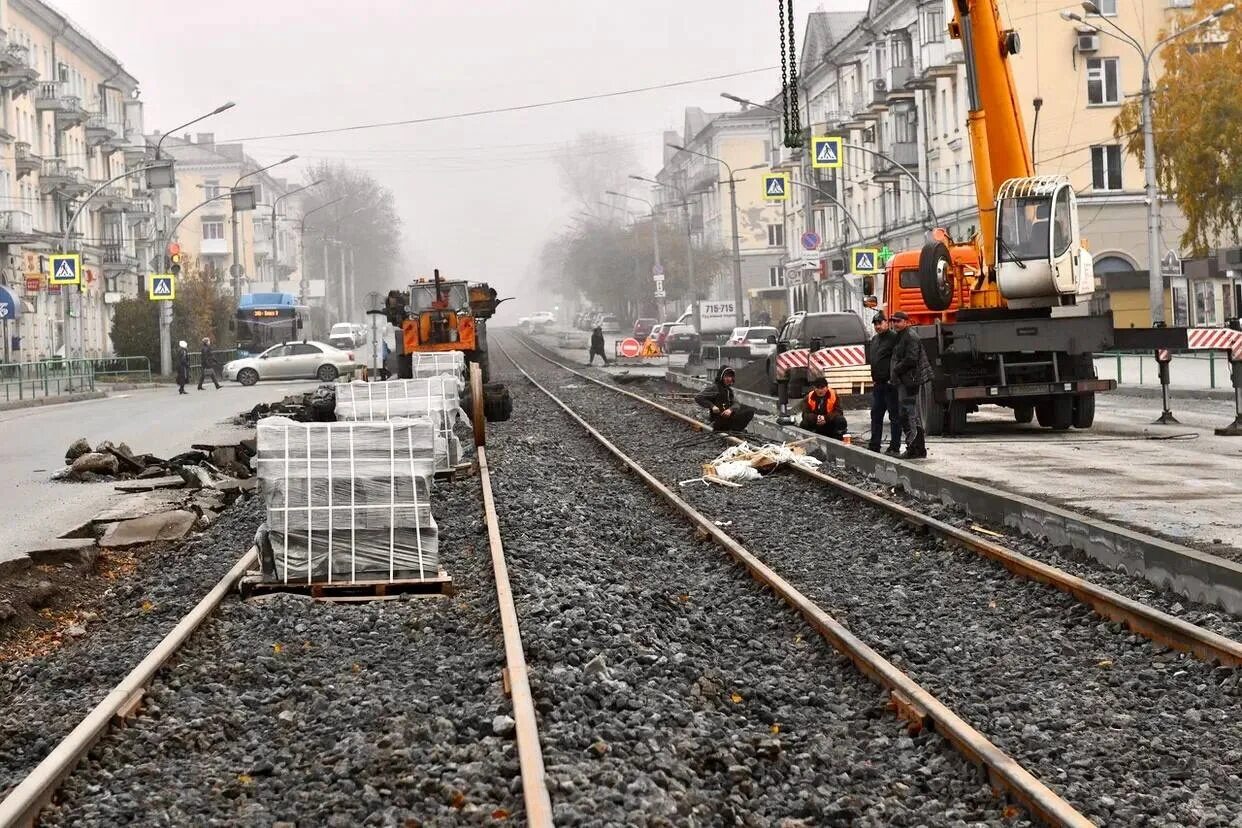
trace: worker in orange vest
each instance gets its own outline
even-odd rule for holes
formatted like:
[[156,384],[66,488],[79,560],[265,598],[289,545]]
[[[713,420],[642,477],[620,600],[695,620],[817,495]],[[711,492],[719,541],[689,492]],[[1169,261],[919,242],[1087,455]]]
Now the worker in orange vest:
[[847,430],[847,422],[842,410],[839,397],[835,390],[830,388],[826,379],[821,376],[813,381],[813,387],[806,397],[801,418],[801,428],[832,439],[841,440]]

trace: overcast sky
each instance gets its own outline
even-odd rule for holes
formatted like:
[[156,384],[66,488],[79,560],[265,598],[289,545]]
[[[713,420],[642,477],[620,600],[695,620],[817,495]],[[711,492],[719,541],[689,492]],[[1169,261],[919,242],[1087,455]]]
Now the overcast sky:
[[[56,5],[115,55],[140,82],[148,130],[167,130],[232,99],[238,106],[189,129],[214,132],[220,141],[528,104],[777,66],[779,57],[776,5],[769,0],[435,0],[211,0],[53,0]],[[652,175],[660,166],[661,131],[681,128],[683,108],[691,104],[714,112],[732,107],[719,92],[762,98],[779,91],[777,69],[732,79],[521,112],[324,135],[245,141],[250,155],[269,162],[293,151],[306,160],[344,159],[370,171],[397,196],[413,276],[434,265],[454,274],[487,280],[512,293],[532,270],[541,243],[560,228],[567,212],[551,160],[559,144],[591,129],[632,140],[642,164],[634,173]],[[543,305],[538,297],[526,296],[514,308],[527,312]],[[799,41],[806,13],[817,6],[797,3]],[[859,7],[859,2],[831,2],[832,9]]]

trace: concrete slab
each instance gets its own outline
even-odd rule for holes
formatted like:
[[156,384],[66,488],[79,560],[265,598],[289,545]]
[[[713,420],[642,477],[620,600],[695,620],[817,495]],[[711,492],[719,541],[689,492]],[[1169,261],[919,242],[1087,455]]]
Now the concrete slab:
[[167,476],[138,480],[120,482],[115,485],[115,491],[129,493],[138,493],[149,492],[162,489],[177,489],[184,488],[186,484],[184,479],[179,476]]
[[33,563],[41,565],[56,565],[66,563],[85,565],[93,563],[99,551],[95,539],[91,538],[60,538],[43,542],[28,550],[27,554]]
[[173,490],[162,490],[153,492],[135,494],[98,512],[92,519],[92,523],[108,523],[124,520],[131,520],[168,511],[180,506],[185,497],[185,492]]
[[193,526],[197,516],[192,512],[184,510],[175,510],[167,512],[131,520],[120,521],[110,524],[99,541],[99,546],[105,548],[122,548],[162,541],[178,540],[186,535]]

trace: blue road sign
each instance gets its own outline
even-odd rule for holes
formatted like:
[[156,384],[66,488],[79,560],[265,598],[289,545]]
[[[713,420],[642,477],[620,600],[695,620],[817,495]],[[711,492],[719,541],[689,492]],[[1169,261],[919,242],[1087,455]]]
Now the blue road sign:
[[157,275],[153,274],[150,278],[149,293],[149,299],[156,301],[170,301],[175,299],[175,277],[170,274],[165,274]]
[[851,271],[856,274],[870,274],[877,273],[881,269],[879,261],[879,250],[872,248],[851,248]]
[[817,250],[821,244],[821,239],[818,233],[811,231],[807,231],[802,234],[801,239],[801,243],[804,249],[810,251]]
[[19,299],[8,286],[0,285],[0,321],[14,320],[19,318],[21,314],[21,303]]
[[842,152],[843,138],[834,136],[826,137],[812,137],[812,167],[817,168],[839,168],[843,165]]
[[49,258],[50,273],[48,281],[50,285],[79,285],[81,281],[81,258],[79,254],[52,254]]

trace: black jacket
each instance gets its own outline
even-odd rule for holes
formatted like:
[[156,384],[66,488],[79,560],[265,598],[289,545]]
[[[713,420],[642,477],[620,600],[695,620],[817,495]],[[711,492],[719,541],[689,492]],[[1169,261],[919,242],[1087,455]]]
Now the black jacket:
[[919,386],[932,379],[933,372],[921,341],[912,328],[908,328],[903,332],[898,332],[891,356],[891,382],[910,388]]
[[205,369],[211,369],[216,367],[212,348],[208,344],[201,347],[201,353],[200,366]]
[[605,343],[603,334],[601,328],[595,328],[592,332],[590,343],[590,350],[595,353],[604,354]]
[[184,349],[178,349],[177,354],[177,379],[180,384],[185,384],[189,382],[190,374],[190,367],[189,363],[188,350]]
[[876,335],[870,340],[868,354],[868,358],[873,382],[889,382],[891,375],[891,365],[892,355],[897,336],[896,331],[891,329]]
[[736,406],[736,400],[732,386],[726,385],[723,381],[723,372],[727,369],[721,368],[717,373],[713,386],[705,389],[695,396],[696,403],[704,408],[709,409],[715,406],[722,410]]

